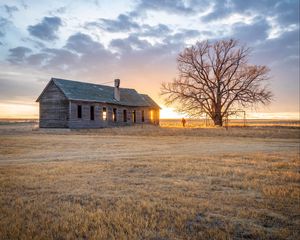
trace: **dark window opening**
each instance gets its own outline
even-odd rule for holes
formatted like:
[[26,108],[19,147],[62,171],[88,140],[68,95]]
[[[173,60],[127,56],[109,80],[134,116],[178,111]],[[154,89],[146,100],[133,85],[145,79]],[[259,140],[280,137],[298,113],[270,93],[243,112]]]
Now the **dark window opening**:
[[82,106],[81,105],[77,105],[77,116],[78,118],[82,118]]
[[127,110],[123,110],[123,122],[127,122]]
[[106,107],[103,107],[102,117],[105,122],[107,119],[107,112]]
[[132,118],[134,123],[136,123],[136,112],[135,109],[132,113],[133,117]]
[[90,120],[94,120],[94,106],[90,106]]
[[144,122],[145,121],[144,110],[142,110],[142,122]]
[[116,122],[117,120],[117,109],[115,108],[113,108],[113,121]]

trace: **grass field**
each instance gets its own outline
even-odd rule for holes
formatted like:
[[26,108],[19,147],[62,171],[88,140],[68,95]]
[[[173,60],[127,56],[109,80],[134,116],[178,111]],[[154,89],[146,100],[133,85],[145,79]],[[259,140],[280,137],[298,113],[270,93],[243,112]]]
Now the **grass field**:
[[300,128],[293,126],[282,127],[278,126],[234,127],[228,129],[218,128],[181,128],[173,126],[174,122],[163,121],[161,127],[144,126],[106,129],[73,131],[65,130],[36,130],[32,122],[0,125],[0,239],[151,239],[155,240],[172,239],[299,239],[300,231]]

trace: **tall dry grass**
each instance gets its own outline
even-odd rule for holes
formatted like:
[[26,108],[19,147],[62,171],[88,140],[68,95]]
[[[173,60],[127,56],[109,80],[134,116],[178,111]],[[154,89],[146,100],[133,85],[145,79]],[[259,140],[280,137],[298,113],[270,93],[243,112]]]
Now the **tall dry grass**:
[[299,141],[296,129],[282,129],[274,134],[262,129],[262,133],[250,135],[248,130],[231,133],[222,129],[200,130],[196,133],[185,129],[165,129],[146,127],[76,131],[53,130],[49,131],[34,131],[23,125],[19,129],[15,126],[14,131],[8,131],[6,127],[0,127],[0,239],[298,239],[300,224],[300,184]]

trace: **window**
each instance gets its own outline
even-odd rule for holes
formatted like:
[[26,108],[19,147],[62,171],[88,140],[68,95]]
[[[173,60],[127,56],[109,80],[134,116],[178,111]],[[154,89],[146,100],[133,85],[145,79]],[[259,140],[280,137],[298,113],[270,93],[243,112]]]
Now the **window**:
[[144,110],[142,110],[142,122],[144,122],[145,121]]
[[113,108],[113,121],[116,122],[117,120],[117,109],[115,108]]
[[127,110],[124,109],[123,112],[123,122],[127,122]]
[[136,113],[135,109],[132,113],[132,118],[134,123],[136,123]]
[[106,107],[103,107],[103,110],[102,115],[103,121],[106,121],[107,119],[107,112]]
[[77,116],[78,118],[82,118],[82,106],[81,105],[77,105]]
[[90,106],[90,120],[94,120],[94,106]]

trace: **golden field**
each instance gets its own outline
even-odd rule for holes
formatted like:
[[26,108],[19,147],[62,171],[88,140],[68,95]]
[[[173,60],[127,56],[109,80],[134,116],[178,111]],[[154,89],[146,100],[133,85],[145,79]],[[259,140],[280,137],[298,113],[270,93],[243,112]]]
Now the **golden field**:
[[232,127],[227,130],[223,128],[181,128],[166,120],[161,123],[162,127],[142,126],[107,129],[71,131],[67,130],[37,130],[32,123],[0,124],[0,239],[151,239],[155,240],[172,239],[299,239],[300,231],[300,128],[295,126],[283,127],[278,126]]

